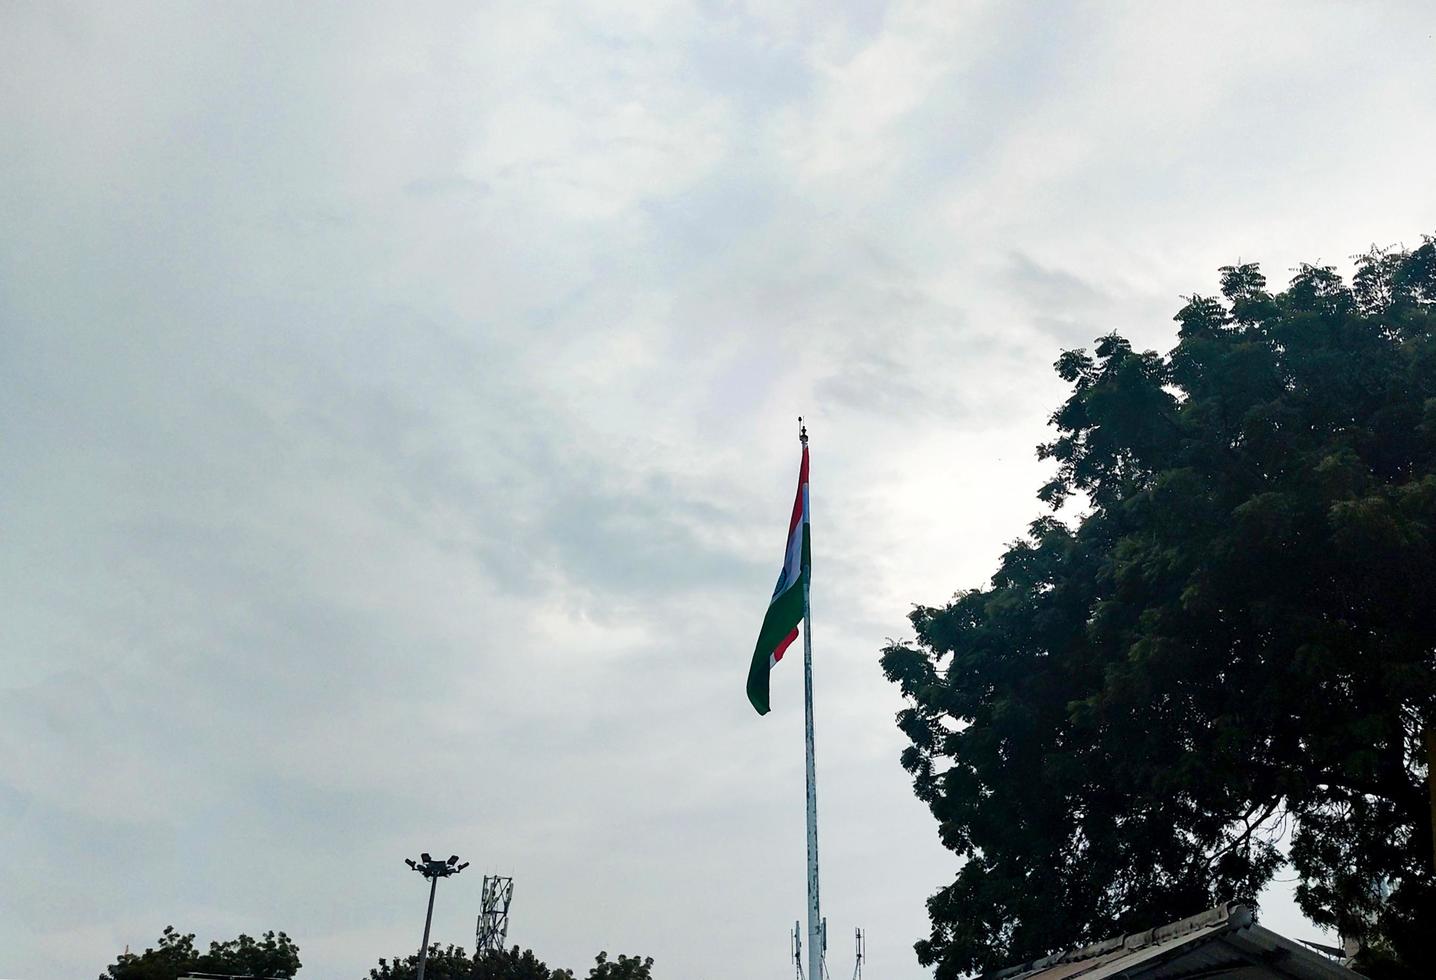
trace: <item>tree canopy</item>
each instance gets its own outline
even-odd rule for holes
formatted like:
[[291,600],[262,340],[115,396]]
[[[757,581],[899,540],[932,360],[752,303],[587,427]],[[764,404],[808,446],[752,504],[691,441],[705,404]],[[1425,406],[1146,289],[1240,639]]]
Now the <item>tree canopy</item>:
[[195,935],[178,933],[172,926],[167,926],[155,946],[148,948],[142,953],[122,953],[98,980],[174,980],[189,973],[213,973],[255,978],[264,977],[292,978],[300,968],[299,949],[284,932],[267,932],[258,940],[244,934],[224,943],[211,942],[207,953],[194,946]]
[[[888,644],[881,665],[909,702],[896,721],[910,742],[901,757],[946,846],[965,859],[953,881],[928,899],[932,934],[915,945],[921,961],[947,979],[1179,918],[1228,898],[1252,900],[1288,860],[1298,880],[1297,901],[1310,919],[1388,951],[1409,970],[1431,969],[1419,925],[1436,921],[1436,891],[1423,734],[1436,716],[1436,249],[1431,239],[1415,250],[1374,250],[1360,258],[1350,286],[1330,266],[1302,265],[1284,291],[1272,294],[1254,263],[1221,268],[1221,298],[1193,296],[1177,314],[1179,343],[1167,356],[1137,351],[1116,333],[1061,356],[1054,366],[1072,393],[1051,418],[1057,437],[1037,450],[1057,471],[1038,496],[1053,509],[1007,549],[989,585],[910,613],[915,640]],[[1055,512],[1070,499],[1084,511],[1069,527]]]
[[594,966],[589,969],[588,980],[651,980],[652,976],[651,970],[654,960],[650,957],[627,956],[620,953],[615,960],[609,960],[606,952],[600,952],[596,958]]
[[[425,980],[574,980],[575,976],[571,969],[551,969],[530,950],[521,950],[516,945],[508,950],[482,952],[469,956],[462,947],[434,945],[430,947],[425,968]],[[616,960],[609,960],[607,952],[599,952],[587,976],[588,980],[652,980],[651,970],[653,959],[619,955]],[[413,980],[417,975],[418,952],[392,960],[381,959],[378,966],[370,971],[368,980]]]

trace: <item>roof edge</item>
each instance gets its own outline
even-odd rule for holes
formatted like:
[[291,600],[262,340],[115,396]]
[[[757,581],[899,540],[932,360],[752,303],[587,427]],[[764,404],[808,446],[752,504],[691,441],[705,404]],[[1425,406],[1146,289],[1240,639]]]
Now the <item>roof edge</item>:
[[1060,964],[1093,958],[1123,948],[1134,951],[1153,945],[1163,945],[1181,937],[1200,930],[1211,930],[1216,934],[1250,927],[1255,922],[1250,907],[1240,903],[1227,902],[1172,923],[1136,933],[1111,937],[1076,949],[1053,954],[1021,964],[982,974],[978,980],[998,980],[1044,969]]

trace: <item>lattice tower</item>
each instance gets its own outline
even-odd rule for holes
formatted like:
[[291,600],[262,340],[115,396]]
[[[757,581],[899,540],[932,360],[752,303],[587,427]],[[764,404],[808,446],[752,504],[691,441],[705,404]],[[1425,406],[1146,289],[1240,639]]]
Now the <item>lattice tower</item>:
[[478,918],[476,933],[476,953],[487,951],[503,951],[506,946],[509,917],[514,885],[512,877],[492,876],[485,875],[483,883],[481,912]]

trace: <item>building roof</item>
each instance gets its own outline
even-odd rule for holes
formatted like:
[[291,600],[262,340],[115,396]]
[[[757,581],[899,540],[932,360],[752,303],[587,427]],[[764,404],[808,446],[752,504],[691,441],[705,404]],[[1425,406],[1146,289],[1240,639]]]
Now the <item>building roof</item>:
[[1267,980],[1284,977],[1293,980],[1359,980],[1360,975],[1335,961],[1255,924],[1251,911],[1241,904],[1223,904],[1200,914],[1144,932],[1114,938],[985,975],[983,980],[1103,980],[1110,977],[1125,980],[1176,980],[1180,978],[1219,977],[1225,980]]

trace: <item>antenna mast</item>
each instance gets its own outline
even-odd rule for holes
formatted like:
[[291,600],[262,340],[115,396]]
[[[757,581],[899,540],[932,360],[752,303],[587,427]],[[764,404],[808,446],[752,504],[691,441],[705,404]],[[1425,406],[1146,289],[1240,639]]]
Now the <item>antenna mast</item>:
[[476,930],[476,955],[486,951],[501,952],[505,949],[509,922],[509,911],[513,894],[513,877],[491,876],[485,875],[483,882],[481,909]]

